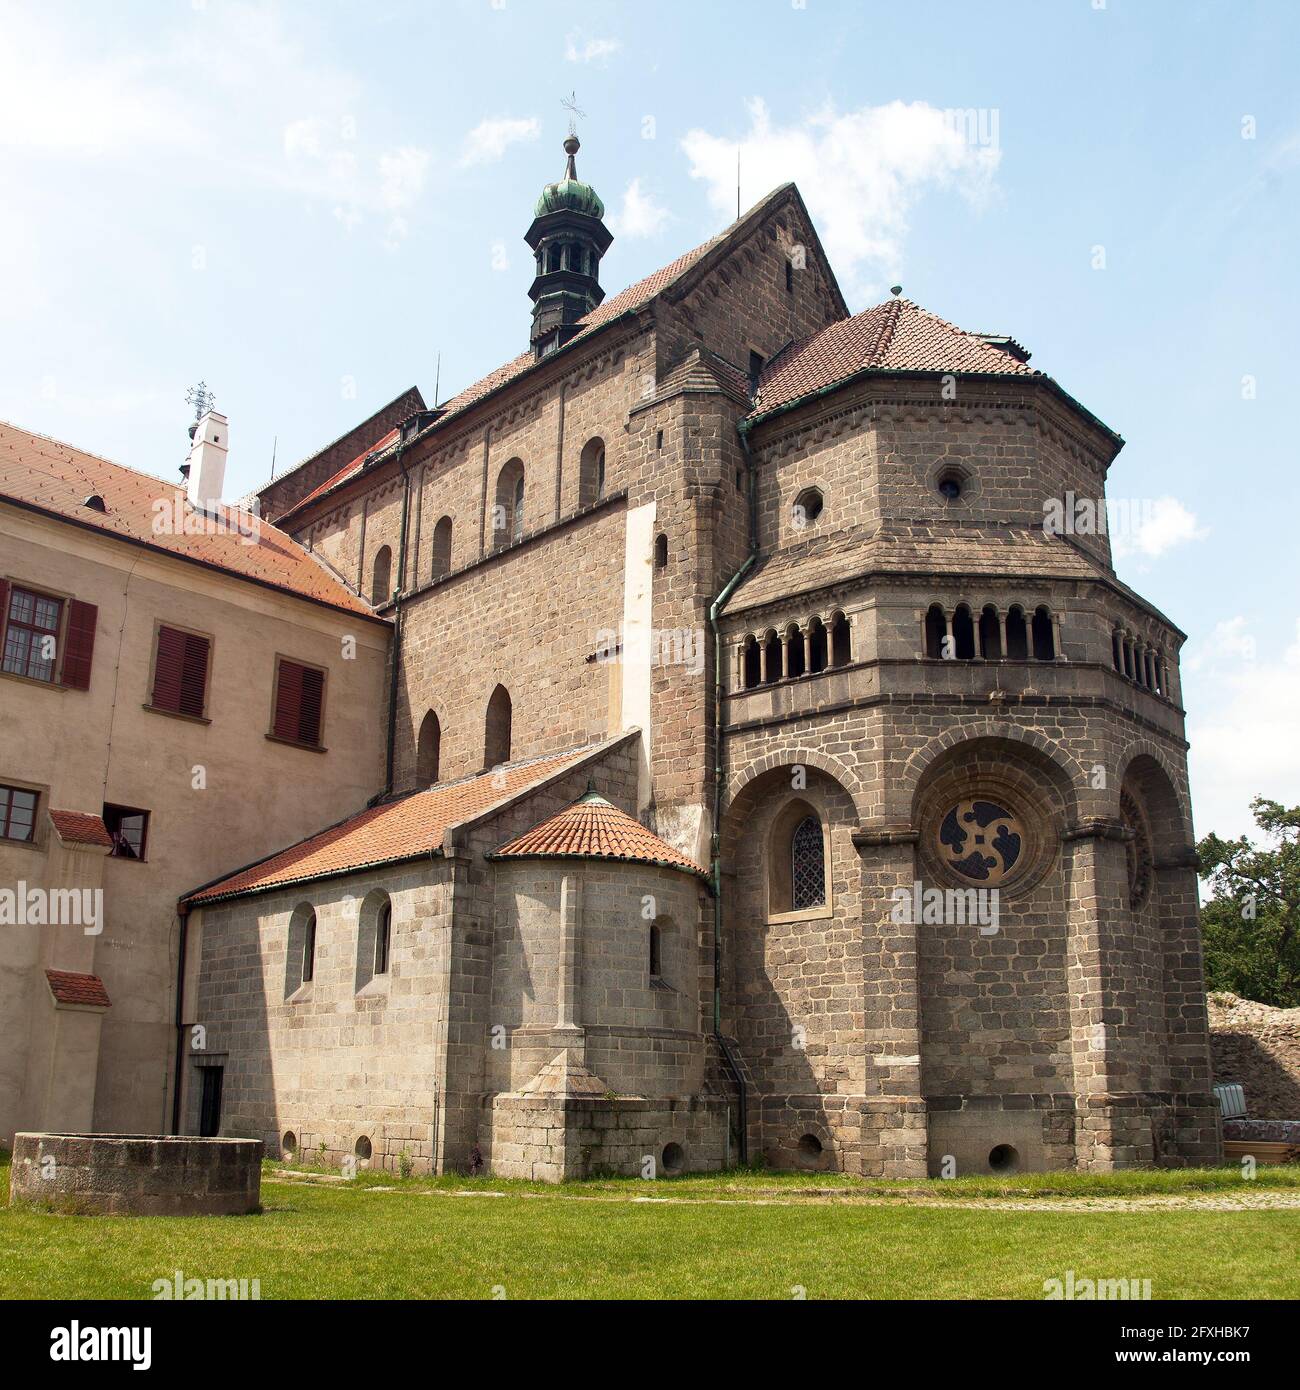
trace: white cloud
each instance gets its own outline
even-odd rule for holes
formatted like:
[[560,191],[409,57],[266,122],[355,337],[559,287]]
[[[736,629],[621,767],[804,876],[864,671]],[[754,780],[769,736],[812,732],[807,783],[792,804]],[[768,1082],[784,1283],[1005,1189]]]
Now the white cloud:
[[1158,558],[1177,546],[1204,539],[1209,533],[1208,528],[1201,526],[1193,513],[1175,498],[1166,495],[1155,499],[1143,499],[1133,502],[1120,501],[1108,503],[1108,527],[1111,536],[1112,554],[1115,560],[1132,557],[1149,560]]
[[[392,214],[395,187],[404,211],[412,209],[429,155],[406,143],[387,153],[378,134],[359,135],[371,110],[359,79],[324,56],[310,26],[297,17],[289,24],[273,9],[240,4],[179,9],[151,29],[149,42],[62,21],[56,12],[0,2],[0,26],[7,42],[0,49],[0,144],[9,158],[9,208],[20,207],[23,174],[36,186],[51,177],[50,160],[148,176],[174,189],[288,194],[331,207],[341,224],[350,228],[370,214]],[[267,131],[280,131],[279,146],[267,141]]]
[[1254,656],[1247,620],[1239,616],[1221,624],[1183,660],[1184,702],[1189,710],[1189,760],[1196,831],[1199,837],[1212,831],[1227,838],[1255,831],[1248,803],[1258,794],[1291,805],[1300,804],[1300,742],[1296,738],[1296,711],[1300,709],[1300,621],[1296,626],[1291,644],[1282,650],[1264,648],[1263,657]]
[[537,139],[540,133],[540,121],[535,117],[521,118],[487,118],[467,134],[458,163],[463,167],[500,161],[510,144]]
[[617,235],[626,238],[644,238],[656,236],[671,218],[669,211],[655,201],[652,195],[642,190],[641,181],[638,177],[630,180],[624,192],[621,209],[611,220],[613,229]]
[[604,62],[615,53],[621,50],[621,41],[615,38],[592,38],[584,40],[578,30],[567,35],[565,53],[566,61],[576,63]]
[[694,128],[680,142],[691,164],[690,175],[707,183],[710,204],[730,218],[736,207],[737,150],[739,154],[743,208],[786,181],[796,181],[815,219],[830,260],[850,284],[866,291],[900,273],[911,210],[930,189],[953,190],[977,208],[991,195],[999,162],[998,112],[946,112],[923,102],[896,102],[839,113],[829,104],[797,125],[774,126],[762,99],[749,101],[750,129],[739,141]]

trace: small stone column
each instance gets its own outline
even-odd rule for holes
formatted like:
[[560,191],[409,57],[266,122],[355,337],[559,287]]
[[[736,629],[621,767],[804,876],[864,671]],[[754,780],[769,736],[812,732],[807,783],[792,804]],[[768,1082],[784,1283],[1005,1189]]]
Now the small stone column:
[[566,874],[561,878],[558,929],[559,935],[558,952],[556,1032],[562,1035],[570,1063],[585,1064],[585,1032],[581,1025],[581,1011],[579,957],[579,935],[581,911],[581,880],[577,874]]

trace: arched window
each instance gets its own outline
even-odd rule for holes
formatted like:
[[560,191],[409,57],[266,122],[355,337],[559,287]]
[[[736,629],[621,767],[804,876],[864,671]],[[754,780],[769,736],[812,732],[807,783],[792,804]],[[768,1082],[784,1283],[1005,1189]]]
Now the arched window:
[[925,635],[926,657],[935,659],[944,657],[944,641],[947,635],[947,620],[943,607],[933,603],[927,611],[925,621]]
[[746,636],[742,657],[742,665],[743,685],[745,689],[751,689],[757,687],[761,682],[761,654],[758,642],[754,636],[751,634]]
[[799,821],[792,834],[790,850],[791,860],[792,908],[795,911],[824,906],[826,901],[824,843],[821,823],[815,815],[810,814]]
[[433,534],[431,564],[431,578],[435,580],[444,577],[451,570],[453,525],[451,517],[444,514],[435,525]]
[[379,910],[376,926],[374,958],[374,975],[378,976],[388,974],[391,944],[391,902],[385,902]]
[[523,532],[525,472],[522,460],[516,457],[509,460],[501,469],[498,475],[493,516],[494,548],[498,548],[521,538]]
[[972,660],[975,655],[975,646],[974,625],[969,607],[963,602],[954,610],[953,625],[954,653],[957,660]]
[[605,489],[605,448],[603,440],[597,437],[588,441],[581,453],[579,467],[579,506],[589,506],[603,498]]
[[654,563],[656,568],[666,568],[668,560],[668,539],[665,533],[660,533],[656,536],[654,548]]
[[1053,623],[1049,610],[1044,606],[1040,606],[1035,609],[1031,623],[1032,645],[1034,660],[1050,661],[1055,659],[1055,644]]
[[798,624],[793,623],[788,626],[785,635],[786,661],[786,677],[801,677],[806,671],[806,659],[805,636]]
[[1120,633],[1117,629],[1112,631],[1112,656],[1113,666],[1116,671],[1122,673],[1123,668],[1123,664]]
[[765,679],[766,683],[772,683],[781,680],[783,675],[782,654],[782,644],[779,635],[773,630],[769,630],[764,639],[764,653]]
[[314,977],[314,965],[316,946],[316,913],[312,910],[304,925],[304,936],[301,960],[301,983],[309,983]]
[[559,243],[552,243],[547,251],[547,272],[553,272],[558,271],[561,267],[561,247]]
[[429,710],[422,721],[418,735],[417,750],[416,781],[421,786],[427,786],[437,782],[439,773],[441,731],[438,717],[434,711]]
[[391,900],[386,892],[376,888],[366,895],[359,908],[357,922],[357,940],[355,971],[355,988],[358,993],[364,991],[378,979],[388,975],[391,950],[392,918]]
[[983,657],[987,660],[998,660],[1002,657],[1001,642],[1001,626],[998,612],[993,605],[985,605],[981,612],[979,620],[979,631],[980,647]]
[[662,931],[658,921],[650,923],[649,934],[649,974],[652,980],[661,980],[663,975],[662,960]]
[[808,668],[811,673],[818,673],[824,671],[828,663],[828,644],[826,628],[819,617],[815,616],[809,620],[807,634],[808,656]]
[[795,799],[785,805],[773,822],[768,849],[769,890],[768,895],[769,916],[827,908],[829,895],[826,873],[827,863],[823,822],[816,809],[807,800]]
[[284,999],[291,1000],[296,992],[313,979],[316,949],[316,912],[310,903],[300,903],[294,909],[289,920],[284,979]]
[[1012,660],[1027,660],[1029,655],[1027,626],[1023,610],[1018,605],[1012,607],[1008,613],[1006,622],[1007,646],[1007,657]]
[[485,721],[484,769],[487,770],[509,761],[511,756],[512,716],[512,701],[504,686],[498,684],[489,700]]
[[387,602],[391,593],[391,576],[392,554],[390,547],[386,545],[380,547],[374,558],[372,569],[371,602],[377,606]]
[[849,622],[843,612],[837,611],[832,615],[831,626],[831,664],[835,667],[845,666],[851,662],[851,642]]

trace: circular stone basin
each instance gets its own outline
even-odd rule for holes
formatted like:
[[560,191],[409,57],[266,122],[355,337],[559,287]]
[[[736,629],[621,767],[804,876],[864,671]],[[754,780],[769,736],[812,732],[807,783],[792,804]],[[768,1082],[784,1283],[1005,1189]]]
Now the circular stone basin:
[[15,1136],[10,1183],[10,1202],[37,1202],[76,1212],[151,1215],[208,1215],[245,1214],[259,1210],[262,1140],[119,1134],[20,1133]]

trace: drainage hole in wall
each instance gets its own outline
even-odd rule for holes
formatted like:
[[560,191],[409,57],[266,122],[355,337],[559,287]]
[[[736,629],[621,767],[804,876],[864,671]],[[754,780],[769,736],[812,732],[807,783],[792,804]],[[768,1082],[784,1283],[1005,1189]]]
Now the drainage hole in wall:
[[801,1167],[808,1168],[815,1168],[820,1167],[824,1152],[822,1143],[818,1137],[810,1133],[804,1135],[798,1140],[796,1148],[797,1160]]
[[291,1159],[297,1154],[298,1144],[297,1137],[293,1131],[287,1131],[283,1134],[281,1143],[282,1153],[285,1160]]
[[372,1146],[371,1141],[368,1136],[363,1135],[358,1138],[355,1144],[354,1151],[356,1157],[360,1160],[365,1161],[369,1161],[372,1155]]
[[988,1158],[988,1164],[991,1171],[995,1173],[1013,1173],[1019,1169],[1019,1154],[1013,1146],[1006,1144],[999,1144],[990,1151]]
[[684,1167],[685,1159],[684,1152],[681,1146],[675,1142],[671,1142],[663,1148],[661,1159],[663,1170],[670,1174],[681,1172]]

